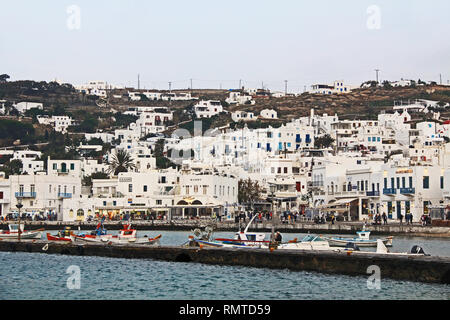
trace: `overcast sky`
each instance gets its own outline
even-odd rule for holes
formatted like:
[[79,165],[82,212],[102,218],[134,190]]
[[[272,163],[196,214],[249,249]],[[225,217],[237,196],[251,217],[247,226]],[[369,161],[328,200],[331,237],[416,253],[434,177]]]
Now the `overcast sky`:
[[267,0],[195,0],[187,1],[103,0],[80,1],[48,0],[22,0],[8,1],[2,0],[0,4],[0,73],[8,73],[12,80],[32,79],[37,81],[57,79],[74,84],[82,84],[90,80],[104,80],[116,85],[137,86],[137,75],[140,74],[141,87],[167,89],[170,80],[173,88],[187,88],[192,78],[194,88],[237,88],[240,78],[246,87],[267,87],[273,90],[284,90],[284,80],[288,80],[288,91],[301,93],[306,85],[308,89],[312,83],[329,83],[340,78],[350,84],[359,85],[364,81],[375,79],[375,69],[380,69],[380,80],[394,80],[405,78],[439,81],[440,73],[445,84],[450,78],[450,0],[421,1],[415,0],[376,1],[354,0],[335,1]]

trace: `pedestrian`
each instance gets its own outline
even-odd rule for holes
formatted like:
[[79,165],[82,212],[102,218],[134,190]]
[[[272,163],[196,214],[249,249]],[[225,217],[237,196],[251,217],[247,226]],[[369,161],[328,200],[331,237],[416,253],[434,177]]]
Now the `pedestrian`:
[[400,224],[404,223],[403,222],[403,214],[401,213],[399,214]]
[[388,224],[387,223],[387,216],[385,212],[383,212],[382,216],[384,225]]

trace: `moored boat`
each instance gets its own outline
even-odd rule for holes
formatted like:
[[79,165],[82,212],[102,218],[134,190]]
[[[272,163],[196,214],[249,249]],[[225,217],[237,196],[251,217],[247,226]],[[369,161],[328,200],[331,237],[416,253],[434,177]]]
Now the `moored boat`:
[[47,240],[50,241],[70,242],[72,242],[74,239],[74,235],[70,227],[64,227],[66,228],[62,231],[58,231],[58,234],[56,235],[52,235],[49,233],[47,233]]
[[42,236],[43,229],[28,231],[24,229],[24,224],[19,224],[21,225],[14,223],[8,224],[9,230],[6,231],[4,230],[0,232],[0,239],[18,239],[19,237],[19,231],[20,233],[20,238],[23,239],[40,239]]
[[323,237],[328,241],[331,247],[332,246],[345,247],[349,243],[353,243],[360,247],[377,247],[377,240],[381,240],[385,246],[393,246],[393,237],[391,236],[385,238],[379,239],[370,239],[370,231],[364,229],[357,232],[357,237],[352,238],[338,237]]

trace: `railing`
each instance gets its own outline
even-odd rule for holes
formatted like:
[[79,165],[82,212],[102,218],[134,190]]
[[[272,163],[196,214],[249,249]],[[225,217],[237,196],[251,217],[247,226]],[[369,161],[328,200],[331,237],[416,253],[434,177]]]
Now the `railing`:
[[415,192],[415,188],[400,188],[400,194],[414,194]]
[[58,193],[58,198],[72,198],[72,193]]
[[398,191],[394,188],[384,188],[383,190],[383,194],[388,195],[393,195],[397,193],[396,191]]
[[66,170],[58,169],[57,172],[60,173],[65,173],[63,174],[69,173],[69,171],[67,168]]
[[373,197],[377,197],[381,194],[380,193],[379,191],[367,191],[366,194],[366,196]]
[[36,192],[15,192],[15,197],[18,198],[35,198],[36,196]]

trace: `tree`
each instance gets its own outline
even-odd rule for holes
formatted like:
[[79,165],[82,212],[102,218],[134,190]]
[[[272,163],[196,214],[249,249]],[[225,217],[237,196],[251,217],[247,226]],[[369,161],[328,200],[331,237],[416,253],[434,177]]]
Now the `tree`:
[[103,172],[95,172],[88,176],[83,177],[83,178],[82,182],[84,186],[92,186],[92,180],[95,179],[109,179],[109,175]]
[[118,173],[123,172],[128,172],[128,170],[136,168],[132,158],[131,157],[130,153],[123,149],[119,149],[116,153],[112,155],[111,160],[109,163],[109,170],[108,168],[109,173],[113,173],[114,175],[118,175]]
[[8,80],[10,77],[9,75],[5,74],[1,74],[0,77],[0,83],[7,82],[7,78]]
[[315,138],[314,144],[315,148],[327,148],[331,146],[335,140],[328,134],[325,135],[317,138]]
[[241,179],[240,179],[238,183],[238,200],[240,204],[244,204],[249,205],[253,209],[253,205],[256,201],[261,199],[262,188],[259,184],[258,181],[253,181],[249,178],[245,180]]
[[17,175],[21,174],[23,167],[22,161],[18,159],[14,159],[16,160],[12,160],[4,164],[1,168],[1,170],[5,172],[6,176],[7,177],[9,177],[11,175]]

